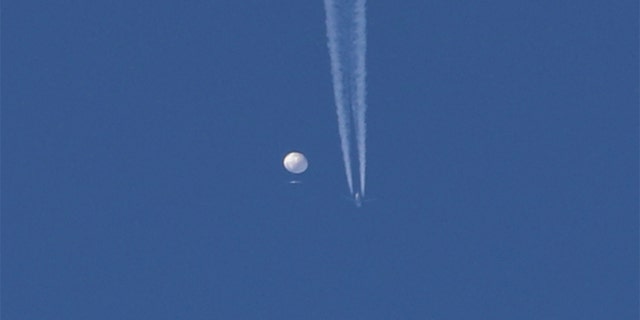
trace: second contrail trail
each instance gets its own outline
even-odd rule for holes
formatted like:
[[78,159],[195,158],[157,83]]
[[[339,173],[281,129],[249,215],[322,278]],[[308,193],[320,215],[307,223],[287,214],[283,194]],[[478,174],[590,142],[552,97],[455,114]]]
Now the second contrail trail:
[[366,103],[366,65],[365,61],[366,55],[366,27],[365,0],[356,0],[354,11],[354,35],[353,39],[354,43],[355,65],[354,71],[355,93],[355,106],[354,110],[355,128],[359,162],[360,186],[360,193],[363,198],[365,195],[366,160],[366,124],[365,119],[367,106]]
[[[331,64],[331,70],[338,121],[339,132],[347,181],[350,193],[354,194],[352,166],[352,153],[356,152],[359,165],[359,192],[355,192],[357,201],[365,195],[366,157],[366,70],[365,58],[366,54],[366,16],[365,8],[366,0],[324,0],[328,42]],[[356,145],[356,150],[352,150],[351,144],[353,140]]]

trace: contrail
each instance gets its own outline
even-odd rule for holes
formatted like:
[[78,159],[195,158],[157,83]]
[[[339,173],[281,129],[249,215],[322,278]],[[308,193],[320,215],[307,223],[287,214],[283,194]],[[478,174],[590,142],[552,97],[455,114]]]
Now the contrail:
[[353,188],[351,162],[350,151],[351,153],[350,140],[350,136],[348,112],[345,108],[345,87],[343,81],[344,76],[342,63],[340,62],[341,55],[339,51],[342,49],[338,41],[338,23],[336,15],[335,4],[330,0],[325,0],[326,19],[328,44],[331,62],[331,70],[334,89],[334,97],[336,106],[338,121],[338,126],[347,180],[350,193],[353,194]]
[[[326,20],[328,42],[331,64],[331,69],[341,145],[349,190],[354,195],[351,153],[355,151],[351,147],[351,140],[355,141],[357,148],[360,182],[360,197],[365,195],[366,147],[366,70],[365,66],[366,46],[366,27],[365,6],[366,0],[325,0]],[[349,121],[353,121],[353,131]],[[355,136],[351,135],[355,130]]]
[[366,50],[366,25],[365,4],[366,0],[356,0],[354,11],[354,20],[355,24],[354,28],[355,66],[354,72],[355,82],[355,109],[354,116],[355,120],[356,136],[359,160],[360,186],[361,197],[365,197],[366,149],[366,124],[365,119],[367,106],[366,103],[366,70],[365,66]]

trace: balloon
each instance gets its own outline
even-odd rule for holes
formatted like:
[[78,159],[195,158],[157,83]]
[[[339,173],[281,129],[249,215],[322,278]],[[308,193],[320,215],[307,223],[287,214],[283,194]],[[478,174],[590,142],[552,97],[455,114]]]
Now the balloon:
[[308,167],[308,162],[306,158],[302,153],[296,152],[291,152],[284,157],[283,164],[285,169],[292,173],[297,174],[303,173]]

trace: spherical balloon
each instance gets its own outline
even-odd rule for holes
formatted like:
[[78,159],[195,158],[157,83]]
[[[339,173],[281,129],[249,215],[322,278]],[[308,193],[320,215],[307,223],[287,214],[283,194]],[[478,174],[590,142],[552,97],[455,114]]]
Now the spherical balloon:
[[299,174],[305,172],[308,167],[308,162],[306,158],[302,153],[296,152],[291,152],[284,157],[283,163],[285,168],[290,172],[295,174]]

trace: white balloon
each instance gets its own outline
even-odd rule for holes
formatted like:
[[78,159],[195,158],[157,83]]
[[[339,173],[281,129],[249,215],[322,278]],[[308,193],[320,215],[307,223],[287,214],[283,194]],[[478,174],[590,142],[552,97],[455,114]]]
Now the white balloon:
[[308,162],[306,158],[302,153],[296,152],[291,152],[284,157],[283,163],[284,167],[290,172],[295,174],[299,174],[305,172],[308,167]]

